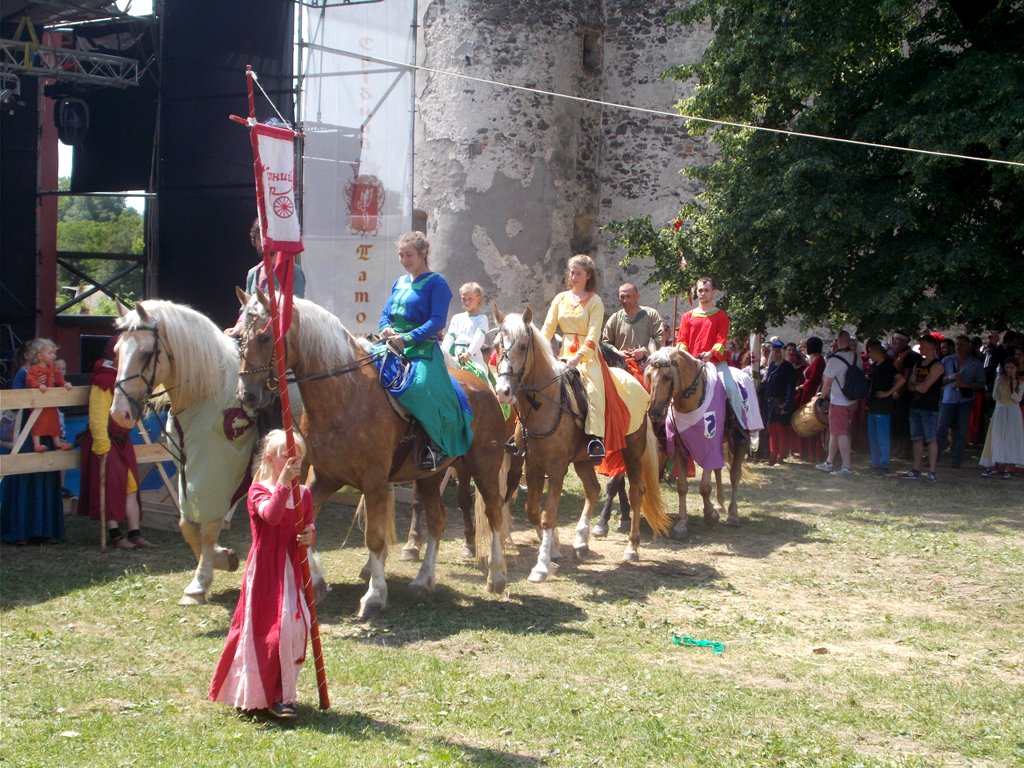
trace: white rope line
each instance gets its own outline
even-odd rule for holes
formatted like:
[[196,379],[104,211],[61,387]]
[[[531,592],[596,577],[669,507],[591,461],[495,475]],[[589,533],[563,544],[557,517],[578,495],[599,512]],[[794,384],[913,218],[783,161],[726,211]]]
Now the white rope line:
[[421,71],[427,73],[458,78],[474,82],[535,94],[565,99],[597,106],[636,112],[681,120],[691,120],[703,123],[844,144],[947,158],[1001,165],[1024,169],[1024,162],[976,156],[829,136],[798,131],[760,126],[737,122],[700,117],[583,97],[537,88],[512,84],[481,77],[415,64],[410,64],[337,49],[324,49],[319,46],[310,45],[316,48],[358,59]]
[[274,103],[262,87],[259,81],[256,71],[252,70],[252,79],[260,92],[273,109],[281,123],[290,127],[289,123],[283,116]]

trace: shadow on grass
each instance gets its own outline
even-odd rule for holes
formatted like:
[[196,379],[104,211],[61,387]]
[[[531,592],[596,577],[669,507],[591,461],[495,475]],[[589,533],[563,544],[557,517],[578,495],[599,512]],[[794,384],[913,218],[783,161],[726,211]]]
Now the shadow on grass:
[[539,766],[544,764],[543,760],[522,754],[467,745],[447,739],[433,738],[425,740],[421,736],[361,712],[339,710],[339,702],[332,702],[332,708],[327,711],[301,704],[297,708],[297,717],[293,720],[277,720],[265,715],[239,715],[245,719],[252,719],[284,730],[310,734],[333,735],[342,734],[356,741],[366,741],[368,748],[379,750],[380,746],[369,743],[379,741],[386,745],[402,743],[420,752],[435,755],[447,762],[477,766]]

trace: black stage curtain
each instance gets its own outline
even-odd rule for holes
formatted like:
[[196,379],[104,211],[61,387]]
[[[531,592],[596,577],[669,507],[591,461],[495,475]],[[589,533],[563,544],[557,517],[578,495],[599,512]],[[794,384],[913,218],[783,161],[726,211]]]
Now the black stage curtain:
[[[258,259],[249,241],[249,228],[256,214],[252,150],[247,128],[229,120],[228,115],[248,116],[245,67],[252,64],[262,86],[287,121],[293,122],[292,64],[294,4],[288,0],[166,0],[162,25],[159,194],[158,219],[159,245],[158,282],[160,297],[189,304],[224,326],[233,324],[239,310],[233,286],[244,285],[246,272]],[[256,117],[262,122],[274,116],[274,111],[261,95],[256,96]]]

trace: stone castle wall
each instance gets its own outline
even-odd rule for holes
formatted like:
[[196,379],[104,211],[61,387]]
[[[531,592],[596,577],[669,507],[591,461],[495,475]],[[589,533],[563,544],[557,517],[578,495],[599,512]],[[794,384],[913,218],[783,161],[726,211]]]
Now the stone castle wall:
[[[620,268],[621,251],[609,248],[601,227],[610,221],[649,213],[656,225],[666,224],[697,190],[678,174],[683,165],[708,162],[713,155],[703,138],[691,139],[681,120],[492,85],[442,74],[421,72],[418,78],[415,205],[427,214],[432,267],[444,272],[455,291],[461,283],[475,279],[503,310],[517,310],[528,303],[542,315],[554,294],[563,288],[565,263],[574,252],[590,253],[601,271],[600,291],[609,312],[617,308],[617,286],[626,279],[639,284],[644,303],[659,304],[658,286],[643,286],[648,270],[642,263]],[[659,74],[671,65],[694,61],[710,40],[710,31],[662,26],[663,17],[679,3],[659,0],[433,0],[423,5],[419,59],[423,66],[525,87],[665,111],[687,94],[688,84],[659,80]],[[673,317],[671,301],[660,305],[667,322]]]

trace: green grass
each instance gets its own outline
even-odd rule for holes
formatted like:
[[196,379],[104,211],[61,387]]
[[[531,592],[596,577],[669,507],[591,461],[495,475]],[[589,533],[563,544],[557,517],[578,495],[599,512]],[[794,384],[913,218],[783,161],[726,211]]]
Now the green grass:
[[[421,604],[406,589],[419,566],[389,558],[390,605],[384,617],[364,623],[353,616],[364,587],[356,578],[365,556],[348,507],[329,506],[318,520],[321,554],[334,587],[319,608],[332,708],[319,711],[311,661],[300,678],[300,718],[291,724],[244,716],[204,698],[237,598],[240,574],[217,574],[209,606],[182,608],[176,602],[192,571],[191,555],[176,533],[153,533],[159,550],[97,552],[93,522],[69,517],[67,541],[59,545],[0,549],[0,765],[19,766],[692,766],[1015,766],[1024,764],[1024,604],[1019,593],[1024,569],[1024,482],[983,483],[966,471],[931,487],[885,480],[832,481],[807,467],[757,468],[742,493],[742,528],[707,530],[696,517],[700,497],[690,494],[691,541],[644,540],[638,565],[620,563],[625,538],[612,533],[584,563],[574,563],[568,545],[581,501],[574,477],[562,501],[561,537],[565,551],[559,571],[542,586],[525,582],[536,555],[536,538],[518,516],[508,594],[486,595],[481,570],[458,559],[456,511],[440,556],[437,591]],[[726,642],[725,653],[672,645],[673,633]],[[223,538],[244,553],[249,531],[241,519]]]

